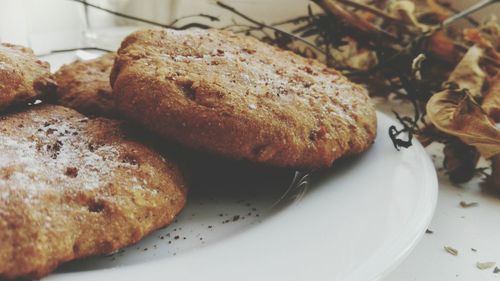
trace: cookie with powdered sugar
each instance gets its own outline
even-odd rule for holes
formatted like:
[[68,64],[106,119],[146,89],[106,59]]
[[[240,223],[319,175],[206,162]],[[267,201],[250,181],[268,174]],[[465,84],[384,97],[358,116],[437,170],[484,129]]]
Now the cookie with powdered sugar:
[[171,222],[183,207],[186,199],[186,188],[184,179],[175,164],[161,156],[150,148],[135,141],[133,133],[119,122],[101,118],[90,119],[71,109],[53,105],[32,106],[25,112],[13,113],[0,117],[0,278],[40,278],[64,262],[83,257],[111,252],[136,242],[149,233]]
[[50,67],[48,63],[38,59],[31,49],[22,46],[5,43],[0,44],[0,111],[1,111],[12,105],[34,100],[42,97],[48,94],[53,94],[55,87],[55,83],[50,77]]
[[194,29],[182,31],[167,29],[147,29],[130,34],[121,44],[111,75],[111,82],[118,107],[124,117],[139,123],[169,140],[173,140],[184,145],[233,158],[280,166],[299,168],[318,168],[330,166],[334,160],[344,155],[362,153],[373,143],[376,132],[376,117],[374,108],[365,89],[351,82],[337,71],[313,59],[304,58],[291,52],[282,50],[251,37],[237,35],[228,31]]
[[109,53],[92,60],[82,61],[77,61],[64,65],[54,74],[54,78],[57,83],[56,102],[61,105],[72,108],[87,115],[113,117],[118,117],[118,112],[116,108],[109,80],[110,73],[114,62],[115,53]]

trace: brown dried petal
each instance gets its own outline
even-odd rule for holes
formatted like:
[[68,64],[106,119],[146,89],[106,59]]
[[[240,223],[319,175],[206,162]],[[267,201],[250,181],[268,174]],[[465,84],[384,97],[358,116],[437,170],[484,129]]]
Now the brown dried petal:
[[483,50],[476,46],[472,46],[467,52],[450,75],[450,76],[448,81],[457,83],[461,89],[468,89],[471,94],[475,99],[482,96],[481,90],[484,83],[486,77],[486,73],[479,67],[479,60],[483,54]]
[[492,118],[495,122],[500,123],[500,71],[490,82],[490,86],[488,91],[485,96],[483,102],[481,106],[490,118]]
[[488,117],[478,104],[464,91],[451,90],[446,90],[433,95],[427,104],[426,108],[429,120],[441,131],[459,138],[465,143],[476,147],[484,158],[489,158],[500,153],[500,131]]
[[401,1],[394,1],[390,4],[389,9],[390,15],[416,27],[422,31],[428,31],[430,28],[430,26],[423,24],[419,23],[417,19],[415,14],[416,12],[415,3],[411,1],[403,0]]
[[465,144],[459,140],[455,140],[446,144],[443,152],[445,157],[444,162],[444,166],[448,173],[450,180],[455,183],[461,183],[468,182],[474,176],[477,163],[479,159],[479,153],[475,147]]

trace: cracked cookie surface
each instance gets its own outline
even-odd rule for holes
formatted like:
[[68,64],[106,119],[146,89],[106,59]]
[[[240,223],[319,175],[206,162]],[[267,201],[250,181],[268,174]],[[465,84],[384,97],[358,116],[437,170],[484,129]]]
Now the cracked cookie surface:
[[83,257],[111,252],[136,242],[154,230],[168,224],[184,206],[186,199],[186,188],[184,178],[174,163],[163,157],[148,147],[135,141],[135,136],[123,123],[102,118],[90,119],[71,109],[53,105],[30,106],[27,111],[8,114],[0,117],[0,204],[0,277],[11,278],[23,277],[30,278],[42,277],[64,262]]
[[55,89],[55,83],[50,77],[50,67],[48,63],[38,59],[31,49],[22,46],[6,43],[0,44],[0,111],[5,109],[10,106],[24,102],[34,100],[48,94],[52,94]]
[[72,63],[64,65],[54,74],[54,78],[57,83],[56,102],[61,105],[72,108],[84,114],[94,116],[118,117],[118,113],[115,107],[115,102],[112,95],[112,91],[109,80],[110,73],[114,62],[115,53],[109,53],[95,59],[86,61],[76,61]]
[[227,31],[194,29],[183,31],[164,29],[147,29],[130,34],[121,44],[111,76],[111,82],[118,107],[125,118],[129,118],[168,139],[176,141],[189,147],[201,149],[225,156],[278,166],[313,169],[330,166],[336,159],[344,155],[360,153],[372,145],[376,132],[376,117],[374,108],[364,88],[349,81],[337,71],[313,59],[307,59],[293,53],[274,47],[250,37],[239,36]]

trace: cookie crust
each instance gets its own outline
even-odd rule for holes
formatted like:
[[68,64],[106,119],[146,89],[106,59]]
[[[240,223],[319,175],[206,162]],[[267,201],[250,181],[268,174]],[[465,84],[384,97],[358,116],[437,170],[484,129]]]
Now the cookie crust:
[[28,101],[34,100],[48,94],[53,94],[55,87],[55,82],[50,77],[50,67],[48,63],[38,59],[31,49],[22,46],[6,43],[0,44],[0,111],[1,111],[12,105]]
[[90,119],[71,109],[52,105],[40,105],[23,112],[9,114],[0,118],[0,149],[2,153],[0,160],[0,278],[39,278],[47,274],[63,262],[88,256],[111,252],[136,242],[154,230],[171,222],[186,202],[186,187],[184,178],[174,163],[164,158],[148,147],[134,141],[134,136],[130,135],[123,123],[102,118]]
[[118,113],[116,109],[109,80],[110,73],[114,62],[115,53],[109,53],[95,59],[86,61],[77,61],[63,66],[54,74],[54,78],[57,83],[57,89],[56,102],[61,105],[72,108],[84,114],[94,116],[118,117]]
[[337,71],[313,59],[307,59],[290,52],[279,49],[250,37],[239,36],[227,31],[198,29],[183,31],[163,29],[149,29],[133,33],[122,42],[111,76],[111,82],[118,107],[124,116],[169,139],[193,148],[197,148],[233,158],[286,167],[314,169],[330,166],[335,160],[344,155],[361,153],[371,145],[376,135],[376,117],[374,108],[364,88],[349,81]]

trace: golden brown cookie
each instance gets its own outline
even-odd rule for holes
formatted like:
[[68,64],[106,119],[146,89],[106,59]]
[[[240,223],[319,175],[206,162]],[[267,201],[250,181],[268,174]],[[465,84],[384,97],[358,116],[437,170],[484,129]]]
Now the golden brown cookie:
[[54,81],[50,78],[50,69],[49,64],[40,60],[36,57],[31,49],[22,46],[5,43],[0,44],[0,111],[13,104],[33,100],[47,94],[51,93],[54,89],[55,85]]
[[186,189],[183,177],[175,165],[144,145],[135,142],[119,122],[101,118],[89,119],[71,109],[52,105],[41,105],[25,111],[0,117],[0,184],[0,278],[39,277],[46,275],[61,263],[83,257],[111,252],[137,241],[152,231],[169,223],[184,206],[186,198]]
[[373,142],[376,132],[376,117],[374,108],[364,88],[349,81],[337,71],[313,59],[306,59],[291,52],[282,50],[249,37],[239,36],[227,31],[213,30],[191,30],[183,31],[151,29],[136,32],[130,35],[122,42],[111,76],[111,82],[118,107],[124,116],[148,128],[164,137],[186,145],[234,158],[241,158],[274,165],[301,168],[317,168],[330,166],[334,160],[344,155],[359,153],[367,149]]
[[56,103],[72,108],[82,113],[89,115],[114,117],[118,116],[113,97],[109,79],[110,74],[114,61],[115,53],[108,53],[98,58],[87,61],[77,61],[63,66],[53,75],[57,83],[57,92]]

